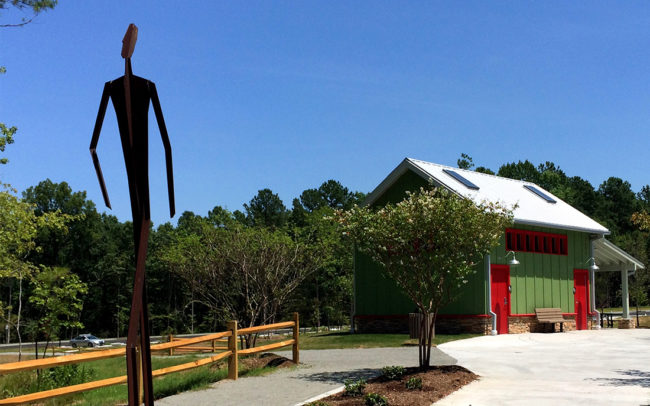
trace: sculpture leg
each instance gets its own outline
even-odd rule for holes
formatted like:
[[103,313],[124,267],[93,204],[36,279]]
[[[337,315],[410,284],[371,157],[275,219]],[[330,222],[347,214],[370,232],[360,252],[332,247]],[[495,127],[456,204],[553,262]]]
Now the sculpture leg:
[[144,405],[154,405],[151,358],[150,344],[148,312],[146,286],[146,278],[145,280],[142,298],[143,298],[140,322],[141,327],[140,336],[140,352],[142,359],[143,391],[144,393]]
[[153,406],[153,390],[151,382],[151,368],[148,327],[148,317],[142,314],[147,309],[145,287],[145,266],[149,229],[149,220],[143,219],[139,222],[134,222],[134,228],[139,226],[139,230],[134,229],[135,235],[139,236],[136,248],[136,267],[127,341],[126,355],[127,361],[127,375],[129,406],[140,405],[139,392],[139,378],[138,357],[142,367],[145,404]]
[[139,400],[138,369],[138,357],[136,345],[131,343],[131,339],[127,338],[126,358],[127,362],[127,375],[128,397],[128,405],[138,405]]

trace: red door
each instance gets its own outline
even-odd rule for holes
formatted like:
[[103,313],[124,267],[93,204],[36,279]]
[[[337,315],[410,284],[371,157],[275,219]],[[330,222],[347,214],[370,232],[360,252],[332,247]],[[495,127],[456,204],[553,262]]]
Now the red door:
[[576,317],[576,328],[579,330],[583,330],[587,329],[587,318],[589,307],[589,302],[588,270],[574,269],[574,286],[575,292],[574,296]]
[[509,266],[505,265],[491,265],[491,296],[492,302],[491,304],[492,310],[497,316],[497,330],[498,334],[508,334],[508,317],[510,314],[510,294],[509,289],[510,283]]

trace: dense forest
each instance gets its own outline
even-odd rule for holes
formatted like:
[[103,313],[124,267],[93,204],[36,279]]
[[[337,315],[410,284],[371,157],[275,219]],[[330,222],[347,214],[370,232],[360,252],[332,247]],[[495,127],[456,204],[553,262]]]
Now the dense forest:
[[[364,193],[351,191],[335,180],[328,180],[316,188],[304,190],[288,207],[269,189],[260,190],[240,211],[230,212],[219,206],[204,214],[182,212],[176,226],[166,222],[151,229],[147,265],[147,285],[151,335],[215,331],[222,329],[228,319],[236,319],[243,325],[267,323],[285,318],[289,312],[299,311],[302,326],[348,325],[351,311],[353,262],[352,248],[329,218],[333,210],[349,208],[364,201]],[[0,238],[21,234],[0,248],[2,283],[0,293],[2,319],[10,328],[12,342],[17,339],[16,319],[20,313],[21,338],[45,340],[65,339],[78,332],[89,332],[104,337],[125,336],[127,327],[134,269],[132,224],[100,212],[84,191],[73,191],[67,184],[45,180],[22,192],[21,199],[7,187],[0,193]],[[482,167],[475,168],[471,157],[463,154],[458,161],[459,167],[537,183],[610,229],[613,233],[608,238],[646,264],[650,248],[648,233],[639,229],[631,220],[633,214],[650,210],[650,185],[635,193],[623,179],[611,177],[595,188],[581,177],[567,175],[555,163],[547,162],[536,166],[529,161],[506,163],[495,171]],[[620,273],[597,274],[597,306],[620,306]],[[646,271],[632,278],[631,304],[646,304],[649,285]],[[15,221],[20,210],[27,211],[33,225],[30,230],[22,230],[27,220]]]

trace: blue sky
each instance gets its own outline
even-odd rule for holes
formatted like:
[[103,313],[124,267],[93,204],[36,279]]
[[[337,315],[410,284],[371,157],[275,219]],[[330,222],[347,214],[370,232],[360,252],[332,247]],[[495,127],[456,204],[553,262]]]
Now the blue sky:
[[[596,187],[610,175],[628,180],[636,191],[649,182],[648,137],[650,126],[650,3],[574,2],[385,2],[381,1],[329,2],[256,2],[64,1],[23,28],[0,29],[0,65],[7,66],[7,74],[0,77],[0,121],[19,127],[16,143],[6,149],[10,164],[0,167],[0,179],[22,190],[47,178],[68,182],[74,190],[85,190],[101,211],[104,207],[88,148],[104,82],[123,75],[121,41],[129,22],[139,26],[139,35],[132,61],[134,73],[156,82],[173,149],[177,212],[188,210],[204,215],[217,204],[236,211],[265,186],[278,193],[287,205],[306,188],[318,187],[326,179],[336,179],[351,189],[369,192],[406,156],[453,166],[462,151],[472,156],[476,164],[496,169],[503,163],[524,159],[555,162],[570,175],[582,176]],[[98,151],[114,211],[120,220],[130,220],[128,188],[114,112],[108,107]],[[163,150],[154,120],[150,125],[150,177],[153,221],[158,224],[168,220]],[[0,22],[8,23],[15,15],[3,12]]]

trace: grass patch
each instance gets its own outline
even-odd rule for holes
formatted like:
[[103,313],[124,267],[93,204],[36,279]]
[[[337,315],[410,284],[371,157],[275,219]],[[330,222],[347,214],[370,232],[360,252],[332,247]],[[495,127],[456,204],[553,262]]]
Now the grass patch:
[[[197,390],[207,388],[213,383],[227,377],[227,364],[221,361],[215,364],[203,366],[184,372],[174,373],[154,379],[154,398],[158,399],[191,390]],[[53,399],[42,403],[49,406],[54,406],[71,404],[80,405],[114,405],[120,403],[124,404],[127,400],[127,385],[117,385]],[[5,397],[15,396],[38,391],[36,372],[30,371],[0,377],[0,393]],[[79,365],[92,372],[92,381],[113,377],[126,375],[126,366],[123,358],[108,359],[83,363]],[[265,366],[259,362],[252,362],[252,356],[250,363],[245,357],[239,361],[239,373],[241,377],[262,375],[272,372],[276,368]],[[198,355],[182,355],[184,356],[161,357],[157,356],[152,358],[152,369],[158,369],[194,361],[204,356]]]
[[[612,307],[608,308],[604,308],[604,312],[609,313],[622,313],[622,307]],[[650,307],[646,306],[640,306],[639,309],[641,311],[646,311],[650,310]],[[631,313],[636,311],[636,307],[632,306],[630,306],[630,311]],[[598,311],[602,310],[599,307]]]
[[[417,345],[417,339],[411,340],[407,334],[351,334],[347,332],[333,332],[329,333],[305,334],[300,336],[300,350],[321,349],[365,348],[394,347]],[[470,338],[480,336],[477,334],[463,334],[451,335],[437,334],[432,342],[436,345],[451,341]]]

